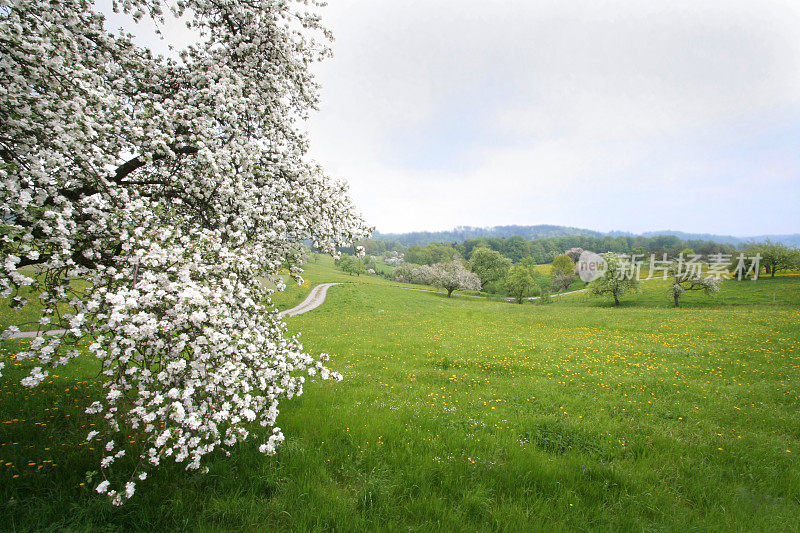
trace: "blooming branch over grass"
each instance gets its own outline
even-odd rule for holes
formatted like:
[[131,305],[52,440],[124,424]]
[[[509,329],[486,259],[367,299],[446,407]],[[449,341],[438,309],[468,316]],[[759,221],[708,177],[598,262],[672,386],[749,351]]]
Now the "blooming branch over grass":
[[[329,254],[370,232],[347,199],[345,186],[326,178],[319,167],[305,160],[306,140],[294,124],[316,106],[316,87],[308,65],[328,54],[328,33],[302,3],[267,0],[258,3],[179,0],[173,9],[202,34],[201,41],[182,51],[179,61],[157,57],[133,44],[129,36],[108,34],[89,0],[0,0],[0,53],[7,67],[0,70],[0,107],[6,111],[0,124],[0,213],[2,220],[0,292],[20,306],[30,294],[44,307],[40,328],[66,329],[66,334],[37,338],[17,357],[37,362],[22,384],[34,388],[48,375],[47,369],[66,364],[79,355],[78,344],[88,338],[90,352],[101,360],[105,392],[86,411],[105,419],[108,440],[101,463],[104,480],[95,488],[117,504],[133,496],[142,468],[156,467],[165,457],[199,470],[204,455],[247,439],[255,424],[272,429],[260,451],[273,454],[284,437],[276,424],[279,400],[303,393],[303,372],[327,379],[342,379],[306,353],[296,338],[288,336],[261,283],[263,275],[274,279],[285,262],[299,278],[297,243],[307,238]],[[117,6],[137,18],[149,16],[159,20],[164,6],[159,0],[127,0]],[[115,444],[115,433],[138,430],[149,436],[143,449],[127,450]],[[125,454],[140,457],[135,471],[124,477],[111,469]]]

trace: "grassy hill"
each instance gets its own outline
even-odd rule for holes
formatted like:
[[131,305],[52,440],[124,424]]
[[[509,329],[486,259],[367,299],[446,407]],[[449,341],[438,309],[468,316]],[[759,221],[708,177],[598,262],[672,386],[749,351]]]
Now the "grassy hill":
[[12,357],[25,341],[6,341],[0,350],[6,368],[0,390],[0,498],[9,527],[132,530],[216,529],[227,530],[537,530],[541,529],[648,530],[795,530],[800,520],[800,327],[800,276],[783,276],[751,282],[726,282],[717,298],[688,293],[677,310],[671,307],[663,281],[644,281],[642,293],[626,298],[619,309],[583,293],[556,298],[550,305],[506,303],[414,291],[375,277],[352,277],[338,271],[327,258],[307,266],[308,283],[276,298],[282,308],[300,300],[314,284],[329,281],[356,282],[331,288],[324,306],[287,321],[312,353],[329,352],[332,367],[346,376],[341,384],[310,383],[304,396],[283,403],[279,423],[288,438],[273,458],[257,453],[257,440],[212,459],[208,476],[194,475],[173,466],[151,476],[127,505],[117,510],[93,494],[85,473],[96,469],[98,451],[79,444],[91,423],[81,411],[98,385],[94,360],[57,374],[41,390],[24,390],[16,382],[25,368]]

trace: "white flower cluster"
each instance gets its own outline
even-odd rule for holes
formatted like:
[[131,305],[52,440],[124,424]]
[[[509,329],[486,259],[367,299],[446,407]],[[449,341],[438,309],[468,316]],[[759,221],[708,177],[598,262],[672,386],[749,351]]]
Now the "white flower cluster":
[[404,262],[404,254],[400,252],[392,250],[388,252],[384,255],[384,261],[387,265],[396,266]]
[[[344,186],[326,178],[318,167],[304,161],[306,141],[294,124],[316,105],[316,87],[308,66],[329,52],[316,36],[328,37],[316,14],[304,11],[308,2],[179,0],[172,9],[200,32],[203,40],[181,52],[180,61],[157,57],[133,44],[130,37],[109,34],[90,0],[0,0],[0,187],[1,238],[0,293],[22,306],[21,287],[44,307],[38,328],[66,329],[66,334],[35,338],[19,357],[38,364],[21,383],[32,388],[48,376],[46,368],[65,364],[79,355],[77,344],[89,338],[89,351],[101,361],[105,393],[86,410],[106,420],[108,438],[101,464],[104,480],[95,488],[118,505],[135,493],[134,475],[145,480],[146,472],[134,472],[120,482],[111,465],[128,453],[153,468],[167,457],[197,470],[206,454],[247,439],[255,424],[273,429],[260,451],[271,454],[285,437],[276,426],[279,400],[303,393],[303,371],[327,379],[342,379],[304,352],[296,338],[289,338],[260,281],[299,259],[298,242],[309,238],[316,247],[331,253],[370,232],[353,210]],[[135,17],[161,17],[161,0],[126,0],[117,6]],[[112,438],[119,431],[140,431],[148,437],[142,449],[120,448]]]

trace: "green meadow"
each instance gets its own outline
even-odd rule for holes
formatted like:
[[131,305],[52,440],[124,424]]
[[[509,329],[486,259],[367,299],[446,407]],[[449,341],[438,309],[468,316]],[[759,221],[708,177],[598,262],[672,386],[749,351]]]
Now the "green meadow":
[[[553,298],[551,303],[516,304],[419,291],[373,276],[350,277],[336,269],[328,258],[307,264],[306,284],[274,296],[281,310],[300,302],[314,284],[332,281],[349,282],[331,288],[322,307],[286,321],[311,353],[330,353],[330,366],[344,375],[342,383],[310,382],[303,396],[282,402],[279,423],[287,438],[274,457],[258,453],[259,438],[210,459],[208,475],[188,473],[176,465],[161,468],[138,486],[136,496],[119,509],[95,493],[101,442],[82,443],[93,422],[83,411],[99,388],[96,362],[86,358],[52,376],[39,388],[29,391],[18,384],[27,367],[13,356],[27,341],[4,341],[0,353],[6,365],[0,385],[0,496],[5,530],[224,530],[451,531],[624,530],[797,531],[800,514],[800,275],[724,283],[715,298],[688,292],[674,309],[663,280],[643,281],[640,293],[624,297],[621,307],[583,293]],[[16,317],[4,309],[2,321],[11,324]]]

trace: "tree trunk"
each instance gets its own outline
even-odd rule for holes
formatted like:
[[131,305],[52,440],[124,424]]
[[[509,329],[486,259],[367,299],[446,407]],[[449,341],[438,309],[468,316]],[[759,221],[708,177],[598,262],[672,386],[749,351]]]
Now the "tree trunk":
[[678,294],[673,294],[674,303],[674,307],[679,307],[679,298]]
[[447,289],[448,292],[447,293],[448,298],[450,298],[452,293],[455,290],[453,289]]
[[614,305],[617,306],[621,303],[620,302],[618,298],[616,293],[613,293],[614,301],[615,302]]

